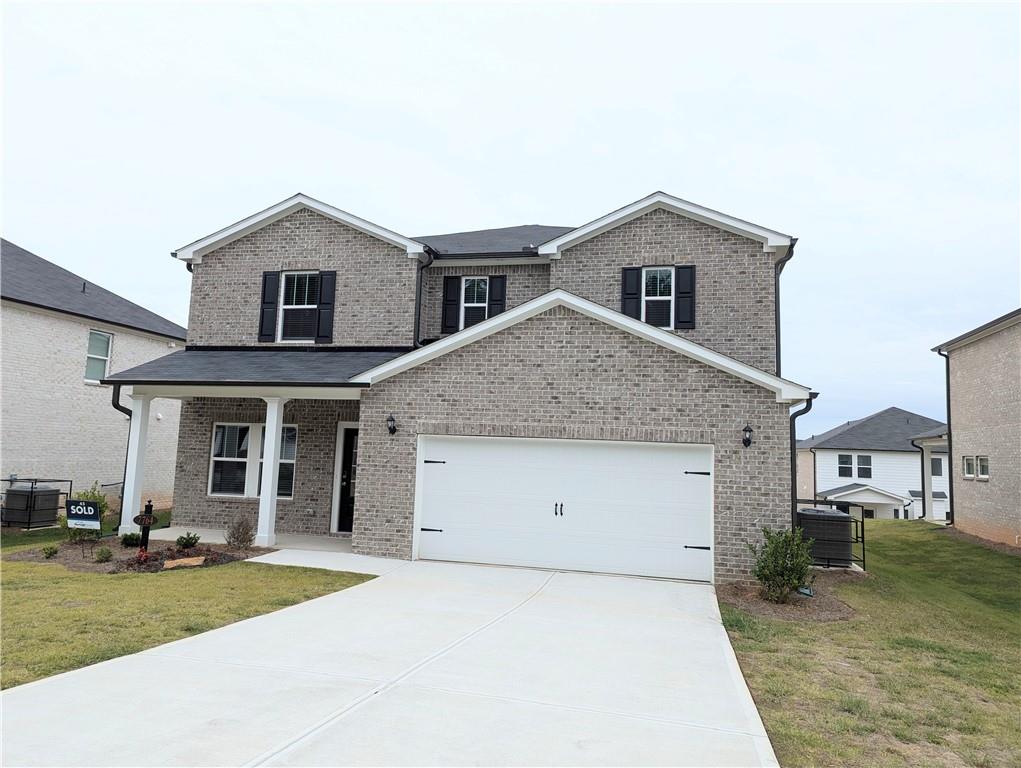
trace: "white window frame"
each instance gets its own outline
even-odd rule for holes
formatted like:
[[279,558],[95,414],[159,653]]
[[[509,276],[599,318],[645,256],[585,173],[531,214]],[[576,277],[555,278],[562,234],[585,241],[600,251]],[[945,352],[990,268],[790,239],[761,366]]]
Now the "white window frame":
[[[489,276],[464,276],[461,280],[461,297],[460,306],[459,329],[462,330],[465,328],[465,311],[466,307],[483,307],[486,314],[482,322],[488,318],[488,304],[490,293]],[[469,303],[466,300],[466,293],[465,288],[468,280],[479,280],[484,281],[486,288],[486,301],[482,303],[475,302]]]
[[[930,456],[930,477],[944,477],[944,463],[941,456]],[[939,468],[939,473],[934,472],[933,470],[937,465]]]
[[[872,454],[857,454],[855,457],[855,474],[858,479],[872,479],[874,466],[873,467]],[[860,471],[864,467],[861,463],[862,458],[868,458],[868,463],[866,467],[868,470],[868,475],[863,476]]]
[[[290,428],[295,429],[295,457],[292,459],[286,459],[281,455],[278,464],[289,464],[293,465],[292,474],[291,495],[287,496],[277,495],[277,499],[294,499],[294,489],[297,481],[296,470],[296,466],[298,435],[298,430],[297,425],[291,424],[283,424],[281,428],[283,430]],[[259,487],[260,469],[264,460],[263,454],[262,437],[265,428],[265,424],[261,424],[258,431],[259,437],[259,448],[257,460],[256,477],[256,484],[255,495],[259,496],[261,488]]]
[[[284,299],[287,275],[320,275],[317,270],[289,270],[280,272],[280,285],[277,306],[277,320],[276,339],[277,343],[306,345],[315,341],[315,336],[301,339],[283,339],[282,335],[285,309]],[[312,305],[287,305],[286,309],[318,309],[318,304]],[[319,290],[321,291],[321,284]]]
[[[837,475],[838,477],[854,478],[854,470],[855,462],[853,454],[837,454]],[[846,464],[841,464],[840,459],[845,456],[851,460]],[[841,468],[845,466],[848,470],[848,474],[844,475],[841,474]]]
[[[964,479],[975,479],[977,466],[976,465],[976,456],[962,456],[962,475]],[[969,462],[971,466],[970,473],[969,470]]]
[[[660,301],[669,302],[668,326],[655,326],[667,330],[673,330],[674,326],[674,313],[675,315],[674,303],[676,292],[676,287],[675,283],[676,277],[676,271],[673,267],[665,266],[651,266],[642,268],[641,289],[641,318],[642,322],[646,322],[646,301]],[[650,271],[667,271],[670,275],[670,291],[668,297],[646,297],[646,273]]]
[[[215,421],[212,426],[210,442],[207,490],[207,496],[214,498],[259,499],[259,468],[262,463],[262,430],[265,426],[265,422],[227,422]],[[249,445],[247,459],[214,458],[216,428],[221,427],[236,426],[249,428]],[[214,461],[223,461],[246,462],[245,491],[241,494],[213,492],[212,485]],[[276,496],[281,500],[292,500],[297,481],[297,445],[300,431],[297,424],[283,424],[281,428],[292,428],[296,430],[295,451],[295,460],[280,459],[280,463],[295,463],[291,496]]]
[[[982,481],[988,481],[990,477],[989,462],[989,457],[985,455],[977,455],[975,458],[975,479]],[[984,460],[986,467],[985,472],[982,471],[982,464]]]
[[[112,346],[114,335],[110,333],[94,329],[89,329],[89,333],[87,338],[86,357],[87,361],[90,359],[104,360],[104,373],[103,378],[107,377],[109,373],[110,360],[112,356]],[[101,356],[88,353],[88,342],[91,338],[92,333],[107,337],[107,355],[105,358]],[[90,384],[100,384],[100,380],[89,379],[86,374],[84,381]]]

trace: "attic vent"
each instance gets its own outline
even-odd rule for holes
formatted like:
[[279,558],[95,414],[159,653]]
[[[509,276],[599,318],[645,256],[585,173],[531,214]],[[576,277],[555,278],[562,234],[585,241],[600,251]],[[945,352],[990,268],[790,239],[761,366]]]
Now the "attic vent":
[[86,293],[87,284],[84,280],[82,286],[82,292],[83,294]]

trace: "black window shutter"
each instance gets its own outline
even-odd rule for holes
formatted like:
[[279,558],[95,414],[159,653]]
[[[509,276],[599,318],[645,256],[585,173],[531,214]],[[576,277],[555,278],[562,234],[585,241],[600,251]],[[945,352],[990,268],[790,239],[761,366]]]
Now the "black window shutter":
[[320,271],[319,276],[319,295],[315,344],[331,344],[333,340],[334,308],[335,302],[336,271]]
[[624,315],[636,319],[641,319],[641,286],[642,272],[641,268],[622,268],[621,295],[621,311]]
[[260,315],[258,337],[259,342],[273,342],[276,338],[276,331],[279,291],[280,272],[274,271],[263,272]]
[[694,264],[675,267],[675,319],[674,328],[679,329],[690,329],[695,328],[696,313],[695,294],[696,282]]
[[454,333],[460,329],[461,276],[444,276],[443,293],[441,333]]
[[506,302],[506,276],[489,276],[488,281],[488,318],[501,313],[505,310]]

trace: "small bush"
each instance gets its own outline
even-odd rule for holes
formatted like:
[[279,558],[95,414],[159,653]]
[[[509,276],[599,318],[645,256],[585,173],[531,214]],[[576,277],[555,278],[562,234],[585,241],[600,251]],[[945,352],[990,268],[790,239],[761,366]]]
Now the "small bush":
[[96,502],[99,507],[100,517],[102,518],[107,516],[109,512],[109,504],[106,495],[100,491],[98,482],[94,482],[90,489],[82,491],[77,491],[73,493],[75,499],[87,500]]
[[255,529],[250,519],[246,516],[238,515],[228,525],[225,532],[225,541],[228,546],[235,549],[246,550],[252,546],[255,536]]
[[809,583],[809,574],[813,560],[811,552],[812,540],[804,539],[800,527],[790,531],[773,531],[763,528],[765,542],[759,547],[749,543],[748,547],[755,557],[754,577],[762,584],[763,597],[772,602],[783,603],[788,601],[791,594],[800,587]]
[[95,554],[95,562],[100,563],[105,563],[112,560],[113,555],[111,550],[107,547],[100,547]]
[[130,548],[141,546],[141,535],[138,533],[125,533],[120,538],[120,542],[123,547]]
[[198,543],[200,539],[200,536],[189,531],[176,539],[176,545],[178,549],[183,550],[194,548]]
[[49,545],[41,548],[41,553],[43,554],[44,558],[49,559],[55,556],[59,551],[57,546]]

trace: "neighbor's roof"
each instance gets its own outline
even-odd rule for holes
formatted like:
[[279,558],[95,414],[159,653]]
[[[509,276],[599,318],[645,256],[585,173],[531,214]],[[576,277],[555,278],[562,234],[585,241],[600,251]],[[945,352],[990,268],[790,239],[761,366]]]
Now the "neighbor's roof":
[[[934,499],[944,500],[948,498],[946,492],[940,491],[933,491],[932,495]],[[919,490],[910,490],[909,493],[913,498],[922,498],[923,493]]]
[[539,245],[573,230],[573,227],[567,227],[540,225],[523,225],[518,226],[445,234],[421,236],[413,238],[427,245],[437,252],[437,259],[449,258],[455,256],[489,256],[502,255],[537,256],[537,250]]
[[817,496],[828,500],[846,496],[859,491],[870,491],[897,499],[904,500],[908,498],[896,493],[892,492],[871,485],[856,483],[851,483],[820,492]]
[[4,239],[0,261],[0,293],[3,299],[181,340],[186,338],[186,329],[152,312]]
[[918,440],[946,436],[949,432],[947,425],[942,423],[933,428],[912,436],[912,439]]
[[943,343],[931,350],[935,352],[944,352],[949,349],[967,344],[1021,322],[1021,307],[963,334]]
[[105,382],[124,384],[259,385],[276,386],[325,386],[348,385],[354,375],[403,355],[405,350],[380,351],[374,350],[330,350],[316,351],[277,349],[245,350],[207,350],[189,349],[172,353],[108,377]]
[[942,422],[895,407],[891,407],[864,418],[849,422],[823,433],[798,442],[797,448],[814,448],[889,451],[918,451],[909,441],[921,432],[939,427],[947,428]]

